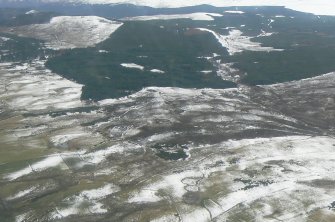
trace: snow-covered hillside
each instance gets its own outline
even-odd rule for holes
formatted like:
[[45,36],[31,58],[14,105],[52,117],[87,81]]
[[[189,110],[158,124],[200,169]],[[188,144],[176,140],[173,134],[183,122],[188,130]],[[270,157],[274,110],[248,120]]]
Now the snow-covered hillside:
[[36,24],[16,27],[9,30],[8,32],[22,36],[35,38],[40,39],[45,41],[48,48],[59,49],[72,48],[76,48],[92,46],[106,39],[123,24],[119,22],[114,22],[100,17],[94,16],[59,16],[51,19],[50,23],[44,24]]

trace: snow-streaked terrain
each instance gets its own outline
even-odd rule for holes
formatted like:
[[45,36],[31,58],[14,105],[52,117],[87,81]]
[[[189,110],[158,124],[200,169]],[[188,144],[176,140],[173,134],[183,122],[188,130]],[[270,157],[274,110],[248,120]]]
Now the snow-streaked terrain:
[[7,32],[19,35],[19,36],[30,37],[42,40],[44,40],[47,48],[55,49],[82,48],[92,46],[105,40],[122,25],[122,23],[108,20],[97,16],[59,16],[57,17],[53,17],[49,23],[45,24],[36,24],[16,27],[7,30]]
[[[1,65],[1,78],[10,85],[2,85],[1,92],[2,107],[11,112],[2,112],[0,147],[14,147],[7,155],[12,159],[15,152],[34,152],[33,156],[20,156],[19,164],[12,167],[2,160],[1,166],[9,166],[0,176],[4,188],[1,194],[7,202],[13,203],[31,198],[48,199],[53,204],[44,204],[43,208],[18,210],[15,214],[20,221],[53,220],[84,217],[101,218],[117,221],[122,217],[128,220],[149,221],[179,220],[186,221],[223,221],[237,218],[252,218],[256,221],[298,221],[319,220],[332,221],[335,215],[329,207],[334,200],[335,140],[331,135],[334,116],[332,95],[334,88],[335,73],[331,73],[314,78],[268,86],[248,87],[244,86],[227,90],[166,88],[150,87],[127,97],[90,104],[78,102],[62,107],[55,102],[53,106],[41,106],[33,99],[27,99],[26,106],[20,106],[12,101],[27,93],[33,76],[36,81],[42,78],[41,72],[48,72],[41,63],[15,64],[9,63]],[[170,155],[183,148],[187,158],[183,160],[164,160],[159,157],[160,150],[156,148],[157,144],[165,144],[164,152]],[[39,87],[57,85],[59,78],[50,78],[47,83],[40,80]],[[54,101],[53,94],[47,93],[42,98],[36,96],[41,103]],[[70,189],[59,197],[46,194],[60,191],[64,186]],[[67,87],[81,90],[81,85],[73,83]],[[65,94],[58,94],[59,100],[64,100],[69,96]],[[13,184],[20,184],[14,190],[6,191]],[[57,182],[57,175],[61,175],[63,182]],[[80,101],[78,95],[73,101]],[[329,128],[323,123],[328,122]]]
[[[103,199],[107,196],[119,191],[119,187],[112,184],[108,184],[104,186],[97,189],[95,189],[84,191],[77,195],[70,197],[63,201],[63,203],[70,206],[66,208],[58,208],[50,214],[53,219],[59,219],[68,217],[72,215],[84,214],[93,214],[91,213],[97,214],[106,213],[107,209],[98,201]],[[87,203],[90,203],[88,207]]]
[[[156,31],[172,28],[176,36],[191,35],[191,41],[204,37],[212,40],[213,44],[208,51],[204,50],[188,56],[208,62],[205,66],[197,66],[194,72],[205,80],[211,75],[217,75],[223,79],[237,83],[235,88],[228,89],[160,87],[144,87],[128,96],[115,99],[81,101],[86,86],[66,79],[45,68],[45,59],[27,59],[23,62],[0,62],[0,220],[32,222],[39,221],[176,221],[205,222],[209,221],[304,222],[335,222],[335,71],[310,78],[270,85],[243,85],[241,79],[248,74],[241,71],[233,57],[244,56],[244,51],[256,51],[260,55],[278,55],[283,50],[256,42],[258,36],[268,40],[281,34],[270,27],[287,19],[277,13],[266,18],[255,15],[256,20],[261,19],[263,27],[255,30],[245,21],[220,27],[213,24],[216,15],[204,13],[135,18],[142,21],[124,21],[125,25],[136,25],[152,19],[173,19],[188,18],[196,21],[148,21]],[[91,46],[104,40],[123,24],[95,17],[54,17],[51,23],[7,28],[18,34],[44,39],[48,47],[58,49]],[[147,44],[138,41],[117,61],[112,64],[122,71],[122,77],[128,78],[127,73],[144,74],[149,79],[170,77],[172,64],[150,63],[156,54],[145,51]],[[116,50],[103,43],[94,48],[77,50],[81,52],[92,49],[94,58],[105,58],[112,60]],[[225,16],[240,19],[248,14],[237,7],[222,12],[224,22]],[[104,73],[91,73],[98,76],[97,81],[114,81],[107,73],[115,71],[111,68]],[[0,37],[0,45],[17,41],[14,36]],[[263,63],[261,57],[250,55],[250,64]],[[47,59],[49,51],[57,55],[69,52],[65,50],[55,51],[43,49]],[[192,69],[186,60],[182,67],[187,71]],[[171,56],[168,48],[164,53],[167,58]],[[311,16],[312,21],[319,21],[317,16]],[[158,46],[163,45],[161,39],[157,39]],[[284,46],[283,54],[291,49]],[[184,22],[191,28],[180,26]],[[134,58],[127,57],[135,51]],[[172,82],[180,81],[178,75]],[[330,36],[322,33],[325,40]]]
[[16,194],[7,198],[8,201],[9,199],[9,201],[24,197],[25,196],[33,192],[36,188],[37,187],[31,187],[27,189],[19,192]]
[[[155,182],[142,188],[140,192],[131,195],[130,202],[151,202],[164,201],[170,194],[177,208],[183,206],[178,204],[178,199],[182,200],[187,193],[198,192],[206,192],[208,181],[215,178],[215,173],[222,172],[222,182],[229,183],[230,190],[227,194],[217,193],[214,199],[206,199],[204,208],[195,208],[192,214],[185,213],[180,209],[182,221],[207,221],[200,217],[195,216],[207,211],[208,219],[222,221],[228,220],[235,212],[244,211],[258,216],[258,221],[272,221],[266,217],[274,213],[275,209],[280,209],[274,218],[285,219],[295,218],[300,221],[304,221],[311,212],[326,208],[333,199],[334,191],[330,186],[327,190],[312,184],[318,181],[321,185],[334,176],[329,170],[334,168],[334,150],[333,146],[334,140],[326,137],[302,137],[259,138],[248,140],[235,140],[213,146],[201,147],[199,154],[207,150],[209,156],[205,155],[201,162],[194,165],[182,173],[174,173],[168,174]],[[231,156],[223,157],[218,157],[219,153],[231,151],[238,160],[238,163],[229,163]],[[296,204],[309,192],[312,196],[305,197],[306,201],[318,202],[318,204],[310,203],[304,207]],[[268,204],[270,209],[266,212],[256,210],[255,206],[262,202]],[[215,167],[215,161],[222,163]],[[190,186],[197,187],[190,192]],[[248,176],[248,171],[253,174]],[[238,167],[235,171],[233,166]],[[198,153],[195,149],[193,153]],[[295,207],[285,207],[295,205]]]
[[57,109],[61,109],[79,107],[83,105],[81,99],[80,101],[82,85],[70,81],[59,76],[44,68],[44,61],[34,61],[31,63],[18,64],[6,63],[0,63],[0,81],[1,79],[0,88],[1,92],[0,99],[5,99],[8,106],[14,109],[18,110],[22,109],[27,110],[43,110],[52,108]]

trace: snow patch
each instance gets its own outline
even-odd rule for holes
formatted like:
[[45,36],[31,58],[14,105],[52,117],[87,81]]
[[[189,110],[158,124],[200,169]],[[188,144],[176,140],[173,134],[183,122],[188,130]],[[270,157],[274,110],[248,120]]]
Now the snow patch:
[[37,187],[34,186],[34,187],[29,188],[22,191],[20,191],[14,195],[7,198],[5,199],[8,200],[13,200],[21,198],[27,195],[36,189]]
[[145,16],[131,17],[125,18],[122,20],[133,21],[140,21],[159,20],[164,20],[183,19],[189,19],[199,21],[210,21],[214,20],[215,17],[219,17],[223,16],[223,15],[216,13],[191,13],[189,14],[180,14],[168,15],[160,14],[162,15]]
[[200,71],[201,73],[208,74],[214,72],[211,70],[204,70]]
[[234,14],[243,14],[246,12],[240,11],[225,11],[225,13]]
[[87,154],[82,155],[82,159],[89,163],[94,164],[98,164],[104,161],[109,156],[116,153],[122,153],[126,151],[137,149],[139,149],[142,147],[140,146],[135,144],[131,144],[125,143],[127,144],[120,144],[109,147],[105,149],[95,151],[86,153]]
[[25,14],[27,15],[32,14],[35,14],[39,12],[35,10],[31,10],[29,12],[28,10]]
[[6,37],[0,36],[0,40],[4,42],[11,40],[11,39]]
[[209,29],[203,28],[198,28],[198,30],[208,32],[214,35],[214,36],[219,42],[223,47],[227,48],[228,53],[231,55],[245,51],[268,51],[266,52],[275,51],[283,51],[283,49],[275,49],[272,47],[265,47],[261,46],[261,43],[250,41],[254,37],[242,36],[243,33],[239,30],[231,30],[227,36],[221,35]]
[[261,33],[256,37],[264,37],[273,36],[271,35],[275,34],[277,33],[270,32],[270,33],[265,31],[262,29],[261,28]]
[[178,173],[167,175],[162,178],[158,181],[143,188],[138,192],[133,192],[128,200],[129,203],[140,202],[157,202],[163,199],[159,195],[159,190],[165,190],[169,193],[175,198],[179,198],[183,196],[187,191],[187,189],[190,185],[182,181],[186,178],[192,178],[197,177],[202,178],[203,176],[202,172],[189,170]]
[[215,64],[215,65],[218,69],[216,73],[217,73],[218,77],[219,76],[224,80],[235,82],[235,83],[240,81],[241,77],[241,72],[237,69],[233,67],[234,63],[222,63],[221,60],[218,60]]
[[144,66],[139,65],[134,63],[124,63],[120,64],[122,67],[134,69],[144,70]]
[[157,69],[151,69],[150,72],[157,73],[162,73],[160,74],[166,73],[164,71]]
[[26,218],[28,215],[28,213],[24,213],[22,214],[21,214],[15,217],[15,222],[23,222],[27,221]]
[[74,139],[77,139],[81,137],[89,136],[89,134],[84,132],[76,133],[75,132],[71,133],[70,132],[65,134],[59,135],[57,135],[50,138],[50,141],[56,146],[63,146],[70,141]]
[[34,172],[39,172],[45,170],[49,168],[55,167],[61,164],[63,161],[62,157],[59,155],[51,155],[46,158],[31,165],[21,170],[17,171],[13,173],[8,174],[5,178],[12,181],[26,175],[30,174]]
[[84,191],[75,196],[68,198],[63,201],[66,204],[70,206],[66,208],[58,208],[53,212],[51,214],[53,219],[58,219],[65,218],[72,215],[83,214],[99,214],[106,213],[107,209],[104,206],[100,201],[109,195],[121,191],[119,187],[113,184],[108,184],[100,188]]
[[50,155],[39,161],[32,164],[20,170],[8,174],[3,178],[12,181],[27,175],[44,171],[51,168],[60,167],[63,169],[67,169],[69,168],[65,161],[79,156],[82,161],[77,164],[79,168],[87,165],[98,164],[106,160],[107,157],[113,154],[118,153],[125,153],[123,152],[136,149],[140,149],[141,147],[140,145],[132,144],[124,143],[126,144],[120,144],[109,147],[108,148],[91,152],[80,151],[76,152],[67,152]]

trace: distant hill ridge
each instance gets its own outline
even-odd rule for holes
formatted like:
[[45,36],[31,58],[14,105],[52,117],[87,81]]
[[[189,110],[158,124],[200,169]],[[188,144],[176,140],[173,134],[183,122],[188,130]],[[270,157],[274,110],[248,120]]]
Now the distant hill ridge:
[[28,0],[24,1],[20,0],[4,0],[0,2],[0,7],[9,6],[18,6],[23,5],[28,6],[32,4],[34,5],[43,4],[56,4],[60,3],[67,4],[103,4],[130,4],[142,6],[148,6],[156,8],[174,8],[191,6],[202,5],[206,4],[218,7],[241,6],[284,6],[290,9],[305,12],[311,13],[319,15],[335,15],[335,1],[331,0],[320,0],[316,1],[304,0],[252,0],[254,1],[246,0],[191,0],[187,1],[181,0],[172,0],[174,1],[166,0]]

